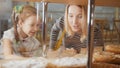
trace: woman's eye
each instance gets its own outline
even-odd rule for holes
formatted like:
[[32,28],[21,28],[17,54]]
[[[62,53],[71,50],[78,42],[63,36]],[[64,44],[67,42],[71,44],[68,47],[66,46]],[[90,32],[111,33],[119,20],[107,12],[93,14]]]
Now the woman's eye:
[[37,28],[39,25],[40,24],[37,24]]
[[82,15],[79,15],[78,18],[82,18]]

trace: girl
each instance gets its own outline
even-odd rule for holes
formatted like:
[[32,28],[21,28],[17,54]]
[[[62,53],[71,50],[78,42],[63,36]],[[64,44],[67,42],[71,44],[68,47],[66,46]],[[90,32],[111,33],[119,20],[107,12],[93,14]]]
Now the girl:
[[[24,5],[26,6],[21,7],[18,12],[13,12],[13,14],[12,18],[14,25],[14,29],[12,26],[12,28],[7,30],[6,32],[5,30],[2,38],[2,42],[1,40],[2,43],[3,49],[4,58],[7,59],[15,59],[27,57],[31,57],[35,56],[35,52],[39,49],[40,45],[40,43],[34,36],[35,34],[39,29],[41,22],[41,20],[39,19],[37,19],[37,15],[36,8],[33,7],[28,5]],[[18,10],[18,7],[17,8]]]

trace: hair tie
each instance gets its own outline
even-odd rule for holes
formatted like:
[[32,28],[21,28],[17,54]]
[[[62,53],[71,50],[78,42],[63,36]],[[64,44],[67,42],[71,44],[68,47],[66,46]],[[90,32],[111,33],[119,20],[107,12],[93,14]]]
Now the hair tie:
[[22,6],[16,5],[18,6],[14,6],[14,8],[13,8],[16,13],[21,13],[23,6]]

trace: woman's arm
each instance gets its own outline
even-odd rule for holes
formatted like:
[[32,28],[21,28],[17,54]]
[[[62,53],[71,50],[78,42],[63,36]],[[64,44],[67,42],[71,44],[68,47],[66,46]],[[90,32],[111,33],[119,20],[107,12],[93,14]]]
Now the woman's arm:
[[60,31],[63,30],[64,23],[62,22],[64,22],[64,18],[62,17],[60,18],[59,18],[53,26],[51,30],[50,37],[50,47],[48,48],[53,49],[54,47],[56,42]]
[[14,55],[13,54],[12,42],[8,39],[3,39],[3,49],[4,59],[22,59],[25,58],[20,56]]

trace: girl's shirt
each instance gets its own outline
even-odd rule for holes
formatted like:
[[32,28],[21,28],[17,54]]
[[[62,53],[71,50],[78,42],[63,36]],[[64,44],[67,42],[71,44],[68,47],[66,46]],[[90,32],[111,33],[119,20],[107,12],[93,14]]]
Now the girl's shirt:
[[[13,46],[12,44],[13,52],[14,54],[22,56],[29,57],[37,56],[38,51],[40,48],[40,42],[34,37],[28,37],[24,39],[20,38],[20,41],[16,42],[14,32],[14,28],[12,28],[6,31],[4,31],[3,38],[1,39],[8,39],[12,42]],[[2,43],[2,40],[1,41]],[[39,55],[40,55],[40,54],[39,53]]]
[[[76,34],[72,37],[71,37],[66,34],[65,33],[64,41],[63,41],[65,45],[66,48],[73,48],[79,52],[82,47],[86,47],[87,43],[86,44],[86,40],[83,42],[80,41],[80,37],[82,37],[78,34]],[[52,48],[53,49],[56,43],[56,42],[59,38],[57,37],[60,37],[61,34],[58,34],[63,31],[64,25],[64,18],[62,17],[60,18],[59,18],[53,26],[51,30],[50,43],[50,48]],[[103,45],[103,41],[101,35],[102,37],[101,32],[102,31],[98,30],[100,29],[95,27],[94,30],[94,37],[95,35],[94,40],[94,45]]]

